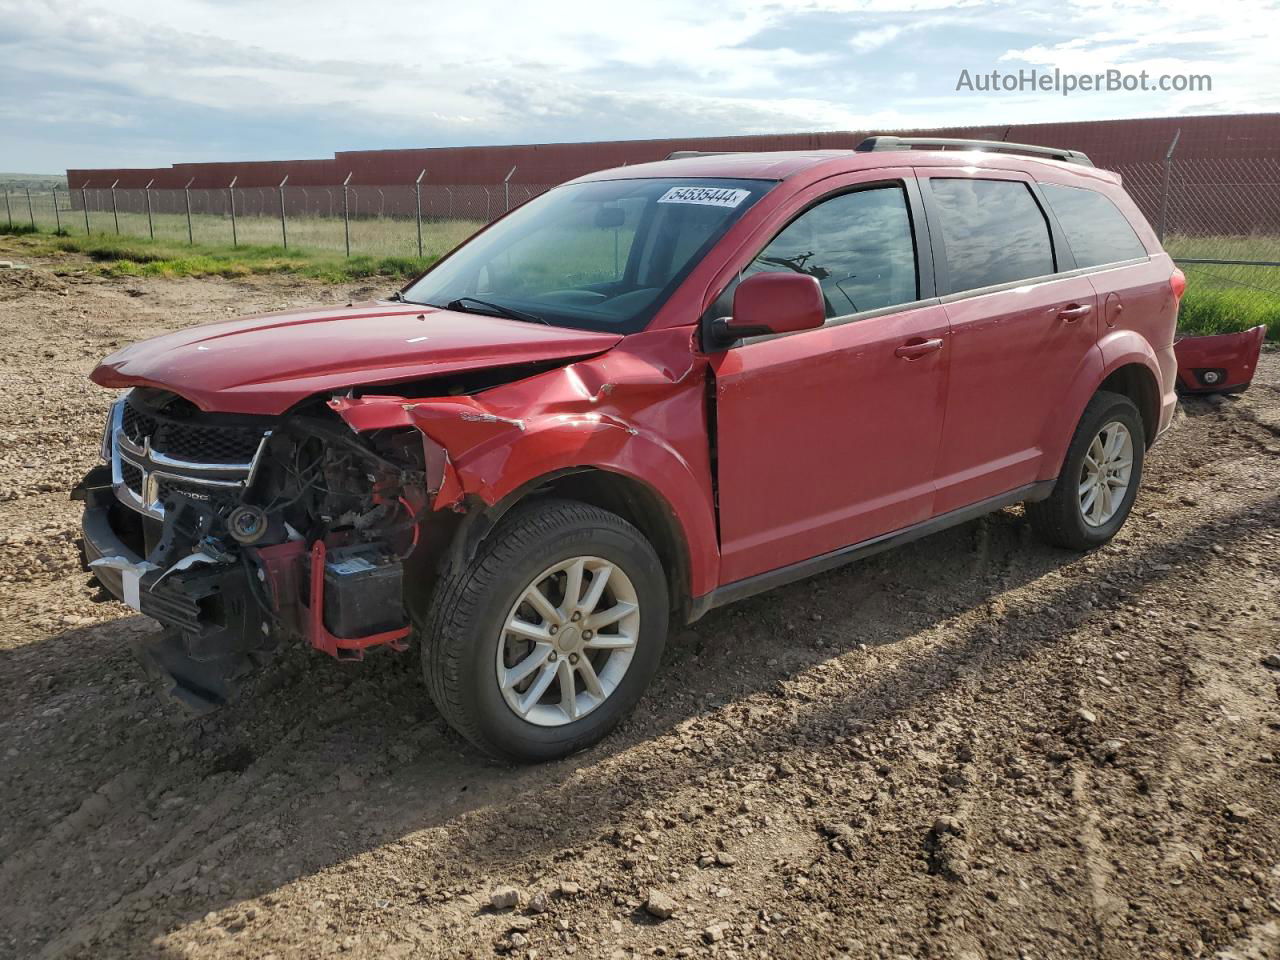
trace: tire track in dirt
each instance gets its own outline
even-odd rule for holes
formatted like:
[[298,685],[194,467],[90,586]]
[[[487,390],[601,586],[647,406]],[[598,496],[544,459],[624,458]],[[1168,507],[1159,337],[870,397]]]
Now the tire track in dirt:
[[[154,699],[122,649],[146,621],[92,603],[72,559],[56,549],[36,566],[25,558],[52,534],[75,530],[76,510],[56,492],[94,456],[105,395],[80,379],[94,358],[126,338],[199,320],[346,295],[281,278],[244,281],[110,281],[53,274],[70,263],[41,265],[43,279],[0,301],[0,339],[25,344],[34,316],[42,319],[41,351],[8,350],[17,363],[0,398],[0,610],[10,628],[0,640],[0,752],[2,756],[0,956],[124,957],[507,956],[754,955],[944,958],[1274,955],[1280,893],[1280,686],[1260,658],[1280,647],[1280,507],[1277,502],[1280,354],[1266,353],[1253,391],[1217,405],[1197,400],[1153,452],[1135,516],[1112,545],[1084,558],[1039,547],[1016,509],[717,612],[671,639],[661,675],[633,718],[605,743],[565,762],[513,769],[483,761],[443,729],[423,698],[414,661],[372,657],[358,668],[291,653],[242,703],[203,721],[180,720]],[[491,890],[510,883],[523,893],[525,908],[497,912],[488,906]],[[676,914],[661,922],[643,909],[651,888],[671,896]]]

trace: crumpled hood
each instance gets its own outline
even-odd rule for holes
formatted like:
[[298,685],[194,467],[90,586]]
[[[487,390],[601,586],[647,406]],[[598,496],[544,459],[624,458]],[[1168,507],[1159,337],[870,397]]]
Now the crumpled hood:
[[294,310],[193,327],[128,346],[101,361],[90,378],[105,387],[152,386],[176,392],[206,411],[277,415],[312,394],[363,384],[385,384],[483,368],[583,357],[603,352],[619,342],[621,335],[590,332],[395,302],[373,302],[341,307]]

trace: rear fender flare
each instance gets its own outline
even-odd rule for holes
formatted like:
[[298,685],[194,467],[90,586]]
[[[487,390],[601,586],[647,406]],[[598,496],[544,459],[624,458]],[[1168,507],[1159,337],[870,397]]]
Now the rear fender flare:
[[1088,403],[1108,377],[1125,366],[1138,365],[1149,373],[1157,387],[1158,397],[1163,395],[1161,371],[1155,352],[1146,339],[1131,331],[1117,331],[1103,338],[1082,360],[1072,380],[1073,387],[1052,410],[1041,436],[1042,464],[1037,481],[1054,480],[1060,472],[1067,448]]

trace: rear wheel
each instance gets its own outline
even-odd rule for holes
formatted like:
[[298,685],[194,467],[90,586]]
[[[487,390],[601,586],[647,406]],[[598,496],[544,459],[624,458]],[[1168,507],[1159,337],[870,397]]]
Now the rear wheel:
[[1090,401],[1075,432],[1054,490],[1045,501],[1027,504],[1027,514],[1037,534],[1049,544],[1078,550],[1091,549],[1109,541],[1118,531],[1129,515],[1140,484],[1146,443],[1141,416],[1131,400],[1120,394],[1100,391]]
[[666,635],[669,613],[665,576],[655,551],[638,530],[618,516],[586,504],[561,500],[540,500],[514,508],[486,540],[465,572],[440,582],[422,630],[424,675],[433,700],[451,726],[487,753],[516,761],[540,761],[563,756],[601,739],[633,707],[657,669]]

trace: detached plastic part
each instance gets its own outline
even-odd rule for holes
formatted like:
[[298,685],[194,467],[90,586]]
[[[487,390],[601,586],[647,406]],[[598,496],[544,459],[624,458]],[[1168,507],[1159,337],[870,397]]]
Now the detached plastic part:
[[1176,340],[1174,346],[1178,366],[1177,383],[1179,391],[1185,394],[1239,393],[1247,389],[1257,369],[1261,348],[1267,329],[1264,324],[1242,332],[1205,336],[1184,336]]
[[234,700],[238,692],[241,680],[254,670],[255,662],[249,654],[229,652],[222,655],[199,659],[191,655],[179,631],[166,628],[157,634],[135,641],[132,646],[135,656],[157,688],[196,715],[204,715]]

